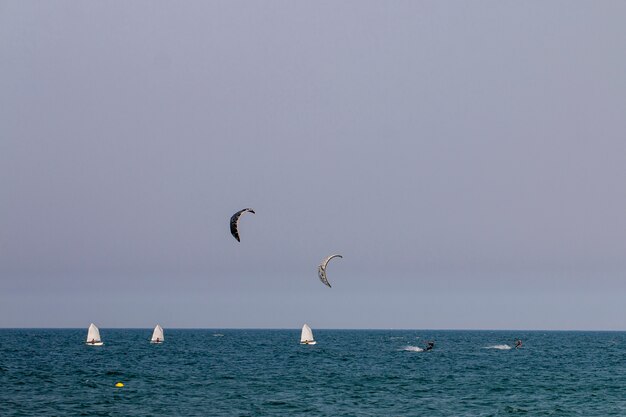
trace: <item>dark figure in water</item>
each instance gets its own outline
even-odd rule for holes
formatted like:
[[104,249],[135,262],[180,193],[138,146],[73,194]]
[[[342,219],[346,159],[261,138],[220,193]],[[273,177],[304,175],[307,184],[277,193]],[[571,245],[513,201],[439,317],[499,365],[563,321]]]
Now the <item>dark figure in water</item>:
[[427,347],[426,345],[425,351],[429,351],[433,349],[434,348],[434,344],[436,344],[432,341],[428,341],[430,342],[427,342]]
[[521,339],[519,339],[515,341],[515,348],[517,349],[522,347],[522,343]]

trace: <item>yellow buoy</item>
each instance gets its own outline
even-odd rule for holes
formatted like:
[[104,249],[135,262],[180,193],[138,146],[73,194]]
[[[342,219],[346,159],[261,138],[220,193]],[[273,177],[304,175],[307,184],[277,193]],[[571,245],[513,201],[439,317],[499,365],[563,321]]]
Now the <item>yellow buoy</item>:
[[115,387],[121,388],[119,387],[124,387],[124,384],[120,382],[117,382],[115,385]]

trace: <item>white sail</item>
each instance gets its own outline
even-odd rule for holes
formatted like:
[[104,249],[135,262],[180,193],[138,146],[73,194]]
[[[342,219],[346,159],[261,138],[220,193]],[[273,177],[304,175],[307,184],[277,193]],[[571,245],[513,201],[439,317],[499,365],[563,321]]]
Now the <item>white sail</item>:
[[163,330],[161,326],[157,324],[155,328],[154,329],[151,339],[151,343],[162,343],[164,340],[164,335]]
[[88,336],[87,334],[86,344],[91,345],[97,346],[101,346],[103,344],[101,340],[99,330],[95,325],[96,324],[91,323],[88,330]]
[[306,324],[304,324],[302,328],[301,336],[301,340],[300,343],[303,344],[314,344],[316,343],[313,337],[312,331],[310,327]]

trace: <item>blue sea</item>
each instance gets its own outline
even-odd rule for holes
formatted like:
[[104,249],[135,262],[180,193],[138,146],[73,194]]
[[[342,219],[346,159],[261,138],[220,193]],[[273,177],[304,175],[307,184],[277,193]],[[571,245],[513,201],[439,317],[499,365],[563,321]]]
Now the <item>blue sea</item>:
[[[165,344],[150,345],[151,329],[101,329],[103,347],[85,346],[86,329],[0,329],[0,416],[417,416],[626,416],[626,332],[563,332],[384,330],[333,330],[313,329],[318,345],[299,345],[300,330],[221,330],[215,329],[185,330],[165,329]],[[436,342],[431,352],[419,352],[429,339]],[[524,341],[522,349],[507,349],[518,337]],[[124,384],[124,388],[115,388],[117,381]]]

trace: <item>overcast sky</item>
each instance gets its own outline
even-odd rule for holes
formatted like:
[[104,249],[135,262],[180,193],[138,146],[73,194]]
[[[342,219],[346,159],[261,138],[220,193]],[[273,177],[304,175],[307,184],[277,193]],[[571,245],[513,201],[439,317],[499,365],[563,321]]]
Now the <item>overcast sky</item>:
[[[261,327],[373,328],[626,329],[626,1],[183,1],[0,1],[0,327],[85,327],[92,321],[103,327]],[[229,234],[229,216],[245,206],[257,211],[240,219],[241,244]],[[345,256],[329,263],[330,290],[317,279],[318,261],[333,252]]]

